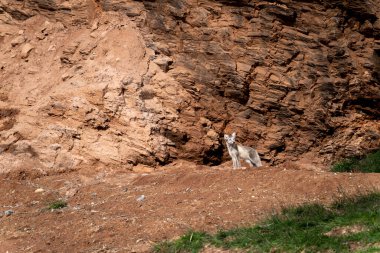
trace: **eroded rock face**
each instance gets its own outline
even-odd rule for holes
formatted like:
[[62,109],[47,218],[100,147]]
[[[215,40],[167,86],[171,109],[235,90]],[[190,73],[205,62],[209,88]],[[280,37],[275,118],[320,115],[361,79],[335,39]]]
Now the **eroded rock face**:
[[[310,153],[321,154],[327,161],[343,156],[357,155],[367,150],[379,147],[379,76],[374,69],[378,67],[378,45],[379,33],[372,28],[378,20],[379,4],[374,2],[352,1],[346,5],[339,2],[287,1],[278,4],[250,1],[189,1],[170,1],[159,5],[155,2],[146,2],[144,6],[147,10],[146,25],[141,25],[148,43],[156,54],[170,56],[174,60],[169,72],[193,97],[199,107],[193,121],[201,117],[211,120],[210,127],[218,133],[237,131],[241,141],[249,145],[256,146],[267,161],[275,162],[287,159],[299,159],[303,154]],[[203,135],[208,130],[200,128]],[[188,132],[198,132],[194,129]]]
[[173,143],[159,132],[163,126],[168,131],[168,126],[178,118],[177,108],[191,97],[181,91],[181,86],[171,76],[166,76],[159,66],[151,61],[153,51],[145,47],[144,41],[132,23],[116,13],[94,19],[91,29],[84,27],[73,27],[38,16],[28,19],[22,32],[26,39],[18,45],[8,43],[15,35],[6,36],[1,60],[4,64],[2,71],[2,89],[1,114],[3,126],[1,134],[2,146],[1,152],[3,169],[29,166],[56,171],[76,168],[80,166],[106,165],[110,166],[127,167],[140,163],[151,165],[168,162],[170,155],[168,149]]
[[351,0],[349,4],[315,1],[284,1],[279,4],[263,1],[198,1],[194,0],[147,2],[123,0],[77,1],[41,1],[33,0],[18,2],[0,0],[0,81],[0,162],[2,171],[18,168],[33,167],[42,171],[75,169],[81,166],[111,166],[128,168],[139,163],[150,165],[164,164],[179,158],[207,164],[217,164],[228,157],[223,142],[223,134],[236,131],[240,142],[257,148],[264,161],[272,165],[287,160],[309,159],[310,163],[328,163],[341,157],[361,154],[380,146],[380,85],[380,55],[379,4],[373,1],[361,2]]

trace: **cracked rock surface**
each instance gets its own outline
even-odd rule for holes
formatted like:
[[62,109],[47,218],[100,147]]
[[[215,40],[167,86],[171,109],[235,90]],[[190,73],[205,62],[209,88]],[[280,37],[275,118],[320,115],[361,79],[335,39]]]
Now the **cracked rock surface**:
[[44,1],[36,0],[16,1],[0,0],[0,172],[7,172],[14,169],[34,169],[43,173],[65,171],[83,167],[109,166],[129,169],[138,164],[153,166],[167,164],[179,158],[205,164],[218,164],[229,158],[223,143],[223,134],[237,131],[239,142],[256,148],[266,164],[275,164],[290,160],[312,163],[328,164],[343,157],[363,154],[380,146],[380,81],[380,4],[375,1],[351,1],[345,4],[338,1],[280,1],[276,4],[269,1],[197,1],[193,0],[167,1],[102,0],[98,1]]

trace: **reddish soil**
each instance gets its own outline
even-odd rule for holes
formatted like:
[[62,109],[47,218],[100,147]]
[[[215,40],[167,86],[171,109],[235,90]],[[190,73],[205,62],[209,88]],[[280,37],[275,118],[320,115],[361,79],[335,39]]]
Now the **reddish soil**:
[[[154,243],[177,237],[191,229],[214,232],[219,229],[252,224],[262,219],[284,206],[295,205],[307,202],[319,202],[327,204],[344,194],[352,194],[380,188],[380,174],[363,174],[333,173],[321,171],[298,169],[294,166],[264,167],[257,169],[231,170],[229,164],[217,167],[198,166],[188,163],[178,163],[150,173],[113,171],[107,170],[97,172],[83,169],[69,173],[39,177],[8,175],[1,178],[0,197],[0,211],[13,210],[14,214],[0,218],[0,252],[148,252]],[[49,203],[60,198],[67,200],[69,206],[59,210],[51,211],[46,209]],[[140,195],[145,195],[144,201],[136,201]],[[40,188],[44,189],[43,193],[34,191]]]

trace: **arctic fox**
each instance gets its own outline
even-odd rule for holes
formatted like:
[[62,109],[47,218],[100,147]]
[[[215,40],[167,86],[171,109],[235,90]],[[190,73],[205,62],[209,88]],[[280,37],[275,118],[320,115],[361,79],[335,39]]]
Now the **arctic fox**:
[[232,159],[233,164],[233,168],[236,169],[241,167],[240,160],[240,159],[244,159],[247,163],[249,163],[251,167],[258,167],[262,166],[262,164],[259,156],[256,150],[252,148],[240,145],[235,142],[236,137],[236,133],[235,132],[230,136],[226,134],[224,136],[227,145],[228,151]]

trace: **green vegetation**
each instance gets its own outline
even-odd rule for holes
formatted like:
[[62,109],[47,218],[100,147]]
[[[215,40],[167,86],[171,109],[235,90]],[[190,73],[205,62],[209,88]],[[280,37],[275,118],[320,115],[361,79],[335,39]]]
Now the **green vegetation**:
[[48,207],[48,209],[52,210],[59,209],[63,209],[61,208],[67,207],[67,202],[66,202],[63,200],[57,200],[55,201],[50,203]]
[[155,246],[154,252],[191,252],[193,253],[198,252],[202,249],[204,245],[210,241],[211,241],[212,237],[206,233],[202,232],[201,232],[190,231],[177,240],[172,242],[164,242],[160,244]]
[[334,172],[353,172],[380,173],[380,150],[376,151],[376,152],[369,154],[363,158],[361,159],[356,158],[352,158],[346,159],[334,165],[331,170]]
[[223,231],[219,231],[216,235],[210,235],[206,233],[190,231],[179,239],[174,241],[161,243],[155,246],[154,252],[198,252],[206,245],[211,245],[218,248],[231,249],[241,248],[248,252],[350,252],[354,251],[361,252],[380,252],[380,192],[340,199],[328,208],[318,204],[308,204],[297,207],[283,209],[282,212],[255,226]]

